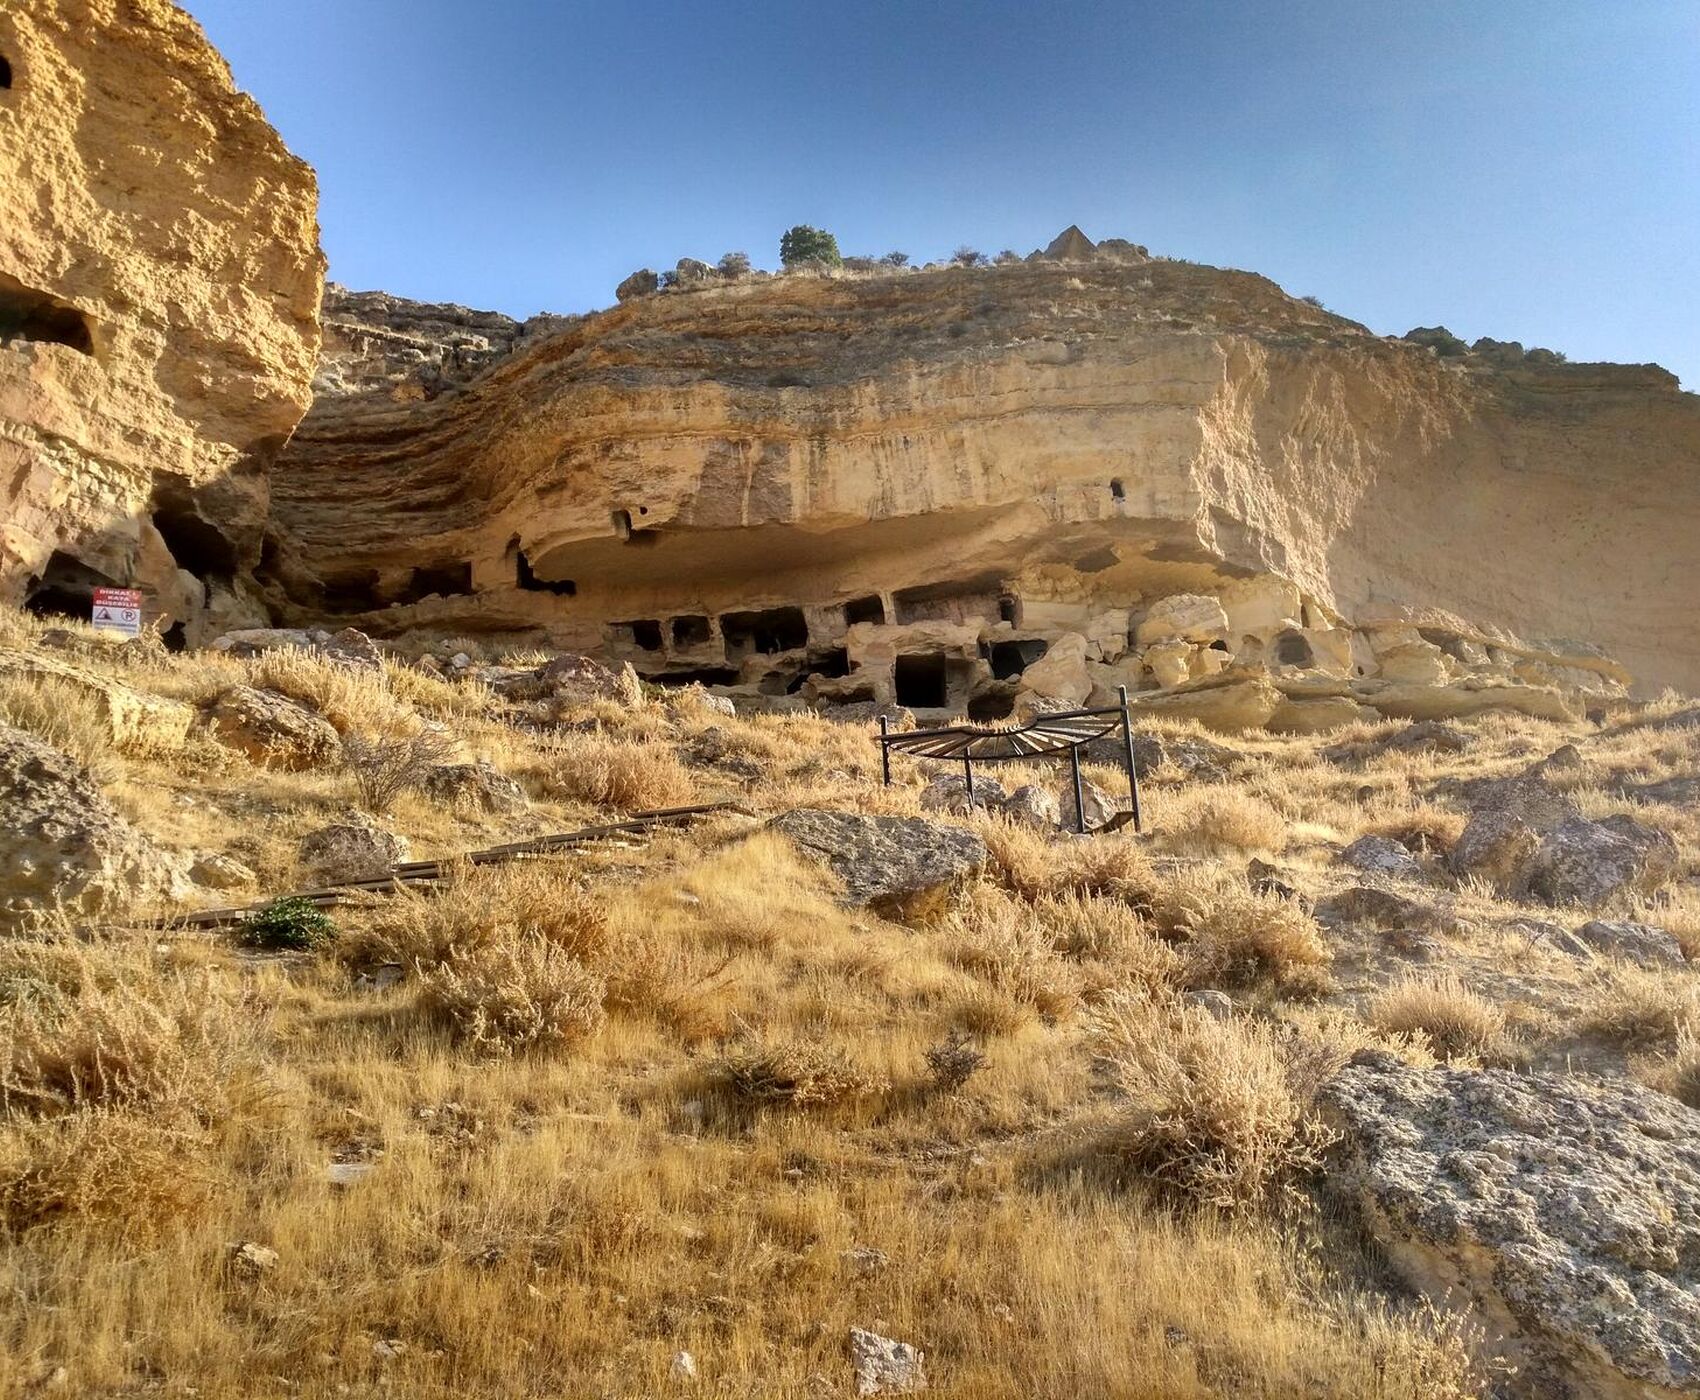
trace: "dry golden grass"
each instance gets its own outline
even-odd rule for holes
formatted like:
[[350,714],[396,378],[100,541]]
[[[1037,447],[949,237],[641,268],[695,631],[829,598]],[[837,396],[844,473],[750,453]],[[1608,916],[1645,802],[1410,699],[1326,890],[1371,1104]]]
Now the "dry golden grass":
[[1369,1008],[1369,1020],[1379,1029],[1392,1034],[1422,1035],[1435,1055],[1444,1061],[1471,1060],[1490,1062],[1503,1058],[1508,1051],[1505,1009],[1468,988],[1454,973],[1442,973],[1428,976],[1407,976],[1379,993]]
[[557,742],[545,782],[550,793],[559,798],[629,812],[689,805],[697,797],[693,778],[669,747],[587,733]]
[[1583,1023],[1584,1031],[1626,1049],[1645,1051],[1674,1048],[1684,1034],[1700,1033],[1700,985],[1691,979],[1626,966],[1614,969],[1608,981],[1601,987]]
[[447,1021],[461,1041],[477,1053],[506,1055],[528,1050],[564,1048],[598,1031],[604,1020],[605,981],[559,945],[541,934],[532,933],[483,947],[419,972],[421,1005],[426,1012]]
[[1219,1019],[1205,1009],[1174,1000],[1122,994],[1109,998],[1088,1016],[1089,1037],[1101,1073],[1118,1095],[1113,1123],[1104,1142],[1138,1174],[1175,1192],[1186,1201],[1231,1211],[1249,1211],[1300,1174],[1317,1167],[1330,1137],[1311,1111],[1316,1089],[1343,1061],[1328,1048],[1283,1035],[1271,1025],[1238,1015]]
[[1210,856],[1230,853],[1269,854],[1280,852],[1289,840],[1289,820],[1267,802],[1242,790],[1206,788],[1180,792],[1166,803],[1160,839],[1165,848],[1183,854]]

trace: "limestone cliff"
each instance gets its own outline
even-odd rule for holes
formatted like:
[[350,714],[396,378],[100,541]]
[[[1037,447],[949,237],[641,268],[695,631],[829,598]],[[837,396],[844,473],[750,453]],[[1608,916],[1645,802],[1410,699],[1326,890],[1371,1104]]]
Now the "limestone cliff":
[[[1142,685],[1199,683],[1229,663],[1271,663],[1283,632],[1315,634],[1288,644],[1289,659],[1344,675],[1434,685],[1469,673],[1614,686],[1620,657],[1643,685],[1700,686],[1700,402],[1657,367],[1550,364],[1486,356],[1440,357],[1424,345],[1382,339],[1253,275],[1148,258],[1126,244],[1116,255],[864,276],[762,278],[638,298],[526,341],[463,384],[406,390],[407,364],[393,364],[381,390],[322,399],[278,464],[266,578],[277,610],[298,618],[340,612],[375,630],[509,631],[629,657],[650,675],[888,696],[899,656],[941,657],[952,703],[1004,681],[1066,636],[1084,637],[1084,660]],[[1251,590],[1266,598],[1249,633],[1232,607],[1194,634],[1138,636],[1143,617],[1175,593],[1225,598]],[[1145,655],[1148,645],[1185,644],[1185,656]]]
[[0,598],[80,612],[94,584],[143,587],[155,616],[195,635],[255,614],[241,583],[257,559],[268,508],[266,470],[305,410],[319,342],[317,315],[323,272],[316,227],[316,182],[310,169],[288,151],[192,19],[164,0],[9,0],[0,17]]

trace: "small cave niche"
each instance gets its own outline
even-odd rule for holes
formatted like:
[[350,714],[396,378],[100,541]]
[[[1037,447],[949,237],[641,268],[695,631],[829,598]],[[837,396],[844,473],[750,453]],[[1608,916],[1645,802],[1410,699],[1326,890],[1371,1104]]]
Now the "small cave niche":
[[93,323],[85,313],[51,294],[31,288],[4,273],[0,273],[0,342],[13,340],[62,344],[85,355],[95,355]]
[[379,572],[374,568],[325,575],[322,581],[322,604],[327,612],[339,614],[353,614],[374,611],[384,607],[384,602],[379,593]]
[[663,642],[661,624],[657,619],[640,619],[609,624],[617,640],[627,641],[642,650],[652,652],[662,650]]
[[1113,500],[1122,501],[1126,499],[1125,485],[1121,478],[1111,478],[1109,488]]
[[991,644],[989,659],[993,675],[997,680],[1010,680],[1019,677],[1029,665],[1043,657],[1048,649],[1048,643],[1039,639],[999,642]]
[[524,551],[518,549],[515,560],[516,584],[521,590],[543,592],[569,597],[576,595],[576,582],[570,579],[546,580],[537,577]]
[[876,594],[851,600],[844,605],[844,619],[847,626],[863,623],[883,625],[886,619],[884,604],[881,597]]
[[632,518],[630,512],[624,509],[616,509],[611,512],[611,524],[616,536],[622,540],[629,541],[633,533]]
[[1308,639],[1296,632],[1290,630],[1279,635],[1275,643],[1275,659],[1278,664],[1306,668],[1315,666],[1314,651]]
[[773,654],[802,648],[808,644],[807,624],[802,609],[795,607],[783,607],[761,611],[728,613],[721,616],[720,625],[729,653],[748,653]]
[[665,687],[680,687],[696,684],[707,686],[721,685],[728,686],[736,684],[740,677],[737,669],[728,667],[707,667],[703,668],[673,669],[644,678]]
[[1005,719],[1013,713],[1016,695],[1015,687],[986,687],[970,697],[967,706],[967,717],[972,721],[981,722]]
[[432,594],[446,597],[472,594],[472,566],[470,562],[446,562],[438,564],[415,567],[411,572],[407,601],[417,601]]
[[92,568],[65,551],[54,551],[40,575],[32,576],[26,583],[24,609],[33,615],[64,617],[87,621],[91,616],[94,591],[97,587],[113,587],[124,586],[116,580]]
[[994,579],[959,580],[915,587],[897,592],[893,597],[897,623],[903,625],[932,620],[955,622],[985,621],[999,616],[1000,591]]
[[808,668],[809,674],[817,675],[825,679],[837,679],[849,675],[852,669],[847,649],[841,647],[832,649],[811,658]]
[[236,548],[217,528],[202,518],[189,500],[161,492],[155,498],[150,519],[179,567],[204,580],[230,581],[238,571],[240,563]]
[[1208,649],[1224,652],[1229,652],[1230,648],[1225,640],[1218,639],[1209,643]]
[[13,84],[13,73],[11,63],[4,55],[0,53],[0,90],[9,90]]
[[687,649],[709,644],[713,638],[710,619],[703,615],[682,615],[672,618],[670,625],[672,643],[675,648]]
[[936,653],[898,655],[895,659],[893,673],[896,704],[910,708],[939,709],[948,704],[948,662],[944,655]]
[[161,640],[165,650],[171,653],[180,653],[186,651],[188,647],[185,622],[177,620],[161,633]]

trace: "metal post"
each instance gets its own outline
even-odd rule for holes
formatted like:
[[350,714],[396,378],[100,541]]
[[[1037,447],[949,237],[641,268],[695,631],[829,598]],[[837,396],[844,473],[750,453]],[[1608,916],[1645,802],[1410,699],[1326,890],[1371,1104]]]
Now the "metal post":
[[879,716],[880,742],[882,757],[883,782],[886,787],[891,784],[891,776],[890,753],[888,741],[888,717],[883,714]]
[[1118,686],[1125,753],[1125,761],[1131,789],[1133,823],[1136,833],[1142,833],[1141,800],[1131,725],[1129,698],[1126,685]]
[[970,808],[974,806],[975,789],[971,758],[965,755],[964,762],[966,792]]
[[1074,797],[1076,805],[1076,832],[1084,835],[1086,830],[1083,797],[1079,745],[1071,745],[1070,749]]

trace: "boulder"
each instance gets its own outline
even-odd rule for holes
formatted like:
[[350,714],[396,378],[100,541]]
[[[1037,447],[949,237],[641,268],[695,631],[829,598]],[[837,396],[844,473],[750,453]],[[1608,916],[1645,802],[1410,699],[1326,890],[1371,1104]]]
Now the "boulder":
[[1385,717],[1415,720],[1434,720],[1467,718],[1500,709],[1561,723],[1574,723],[1583,717],[1583,704],[1573,695],[1566,694],[1553,687],[1522,684],[1490,678],[1470,677],[1444,684],[1397,682],[1384,679],[1356,682],[1353,693]]
[[1043,656],[1026,667],[1021,676],[1021,684],[1024,691],[1073,706],[1083,706],[1093,690],[1093,680],[1086,667],[1088,646],[1085,636],[1070,632],[1056,638]]
[[635,707],[642,700],[642,689],[634,668],[624,661],[612,667],[585,655],[563,654],[531,670],[491,679],[492,688],[507,698],[524,701],[546,699],[565,705],[581,705],[604,700]]
[[60,907],[80,915],[95,914],[120,900],[172,896],[185,892],[180,864],[122,818],[76,761],[27,732],[0,724],[0,807],[5,811],[5,837],[0,842],[0,929],[17,929]]
[[1386,735],[1356,743],[1337,745],[1322,749],[1320,757],[1337,764],[1360,763],[1385,753],[1427,752],[1438,753],[1460,753],[1466,750],[1472,741],[1466,732],[1437,720],[1422,720],[1406,724]]
[[1140,659],[1144,668],[1148,669],[1159,687],[1166,690],[1180,685],[1192,678],[1191,660],[1196,649],[1191,643],[1176,639],[1155,642],[1144,650]]
[[350,627],[333,633],[322,629],[281,629],[263,628],[234,630],[223,634],[212,643],[213,648],[241,658],[251,658],[270,650],[291,649],[306,651],[334,664],[375,673],[382,671],[382,657],[375,643],[365,633]]
[[629,275],[619,283],[615,290],[616,300],[622,303],[637,297],[651,294],[657,291],[659,284],[658,274],[649,268],[642,268]]
[[0,676],[24,676],[46,688],[63,687],[90,699],[115,748],[125,752],[140,753],[181,750],[194,716],[192,708],[180,702],[146,694],[80,665],[37,654],[0,647]]
[[1612,816],[1596,822],[1577,817],[1564,822],[1546,834],[1520,874],[1520,883],[1533,896],[1551,905],[1577,905],[1595,908],[1622,891],[1651,891],[1675,873],[1678,852],[1667,833],[1645,826],[1626,816]]
[[1664,929],[1642,923],[1592,920],[1577,929],[1574,936],[1592,950],[1622,958],[1648,968],[1678,966],[1686,962],[1681,945],[1675,937]]
[[1179,594],[1161,599],[1151,605],[1135,630],[1135,640],[1142,648],[1161,641],[1180,640],[1204,645],[1227,637],[1228,620],[1221,602],[1211,595]]
[[338,762],[342,752],[340,739],[334,727],[322,717],[285,695],[239,684],[222,691],[204,713],[204,722],[212,737],[224,746],[242,753],[258,766],[297,771],[328,767]]
[[1661,804],[1682,807],[1700,807],[1700,775],[1683,775],[1648,783],[1623,782],[1618,789],[1624,796],[1641,803]]
[[1572,802],[1540,778],[1521,775],[1492,781],[1477,788],[1472,804],[1472,815],[1451,855],[1451,867],[1458,876],[1483,879],[1508,895],[1522,890],[1525,868],[1548,830],[1578,815]]
[[[1110,794],[1089,780],[1082,778],[1081,789],[1085,831],[1092,831],[1108,822],[1119,811],[1119,804]],[[1065,830],[1074,831],[1078,829],[1076,808],[1072,778],[1065,777],[1059,789],[1057,798],[1060,824]]]
[[1028,784],[1019,788],[1004,801],[1000,810],[1013,821],[1043,830],[1055,830],[1061,822],[1061,810],[1055,794],[1037,784]]
[[194,859],[189,871],[189,877],[196,885],[215,890],[230,890],[251,886],[256,880],[255,873],[248,866],[232,857],[219,853],[204,853]]
[[989,857],[982,838],[967,829],[924,819],[866,815],[804,808],[785,813],[773,821],[770,827],[793,842],[804,854],[825,864],[844,885],[844,903],[895,917],[923,918],[937,911],[956,884],[978,873]]
[[1364,872],[1397,878],[1414,880],[1422,878],[1422,868],[1410,851],[1397,841],[1382,836],[1366,835],[1347,846],[1339,857],[1340,862]]
[[513,814],[524,811],[530,805],[526,792],[517,782],[498,772],[487,761],[468,764],[437,765],[430,768],[420,784],[421,789],[429,799],[447,806],[465,806],[492,813]]
[[1341,1136],[1326,1187],[1383,1248],[1389,1261],[1411,1286],[1472,1314],[1518,1369],[1516,1394],[1625,1400],[1693,1394],[1700,1388],[1700,1113],[1635,1084],[1554,1073],[1409,1068],[1384,1052],[1363,1052],[1321,1091],[1322,1111]]
[[682,257],[677,262],[673,275],[673,286],[680,287],[700,285],[715,279],[715,271],[709,264],[689,257]]
[[1283,702],[1283,695],[1263,672],[1229,671],[1220,676],[1189,682],[1166,692],[1146,693],[1132,697],[1135,712],[1175,719],[1190,719],[1219,732],[1231,733],[1263,727]]
[[1235,638],[1253,637],[1266,638],[1282,631],[1303,628],[1303,607],[1298,588],[1290,581],[1275,575],[1261,574],[1229,583],[1219,595],[1219,602],[1225,616],[1229,634]]
[[911,1345],[893,1340],[870,1331],[852,1327],[849,1332],[849,1351],[859,1397],[916,1393],[928,1386],[923,1370],[924,1354]]
[[363,819],[356,818],[328,825],[307,835],[299,845],[298,858],[307,880],[325,886],[384,877],[391,874],[396,866],[407,859],[409,848],[406,839]]
[[920,803],[922,810],[964,814],[976,808],[987,809],[999,806],[1005,802],[1006,795],[1000,783],[988,775],[976,774],[974,793],[970,799],[964,776],[953,773],[941,773],[933,778],[921,792]]
[[1349,696],[1327,696],[1314,698],[1285,697],[1267,722],[1267,728],[1276,733],[1294,735],[1318,734],[1341,728],[1349,724],[1377,719],[1378,714]]

